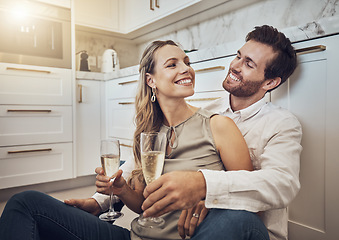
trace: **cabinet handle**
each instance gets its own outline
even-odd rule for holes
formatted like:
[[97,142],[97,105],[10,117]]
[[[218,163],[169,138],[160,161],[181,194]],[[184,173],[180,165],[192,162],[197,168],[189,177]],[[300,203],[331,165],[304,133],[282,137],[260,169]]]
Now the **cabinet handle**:
[[48,148],[44,149],[39,149],[25,150],[9,151],[6,153],[11,154],[26,153],[39,152],[52,151],[52,148]]
[[83,101],[82,95],[82,91],[83,85],[82,84],[78,84],[79,92],[79,98],[78,103],[82,103]]
[[127,105],[136,104],[133,102],[120,102],[118,104],[123,105]]
[[317,45],[315,46],[314,46],[298,49],[295,50],[297,55],[312,53],[317,52],[324,51],[326,50],[326,46],[322,45]]
[[189,102],[196,101],[210,101],[215,100],[221,98],[219,97],[215,97],[213,98],[204,98],[190,99],[185,100]]
[[158,8],[160,8],[158,0],[155,0],[155,6]]
[[150,0],[150,10],[154,11],[153,2],[153,0]]
[[195,72],[212,71],[213,69],[213,71],[216,70],[223,70],[226,68],[223,66],[215,66],[217,67],[213,67],[200,69],[195,70]]
[[51,110],[46,110],[30,109],[8,109],[7,112],[27,112],[42,113],[49,113],[53,111]]
[[120,146],[131,148],[133,148],[133,146],[125,144],[120,144]]
[[35,72],[42,73],[51,74],[51,71],[40,70],[32,69],[16,68],[10,67],[5,68],[8,70],[20,71],[24,71]]
[[138,80],[131,80],[133,81],[129,81],[117,83],[120,85],[130,84],[133,83],[138,82]]

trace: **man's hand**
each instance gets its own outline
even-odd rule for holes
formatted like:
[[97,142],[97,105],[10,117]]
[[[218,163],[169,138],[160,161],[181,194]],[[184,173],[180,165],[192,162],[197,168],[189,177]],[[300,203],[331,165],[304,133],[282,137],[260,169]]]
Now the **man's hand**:
[[200,224],[205,218],[209,210],[205,207],[205,203],[204,201],[200,201],[196,206],[187,210],[183,210],[180,216],[178,223],[178,232],[182,239],[185,239],[187,235],[188,236],[192,237],[194,233],[197,226],[201,225]]
[[181,210],[190,208],[194,206],[201,200],[205,198],[206,194],[206,185],[204,177],[201,172],[181,171],[174,171],[163,175],[159,178],[150,184],[145,188],[144,193],[145,200],[142,206],[144,217],[155,216],[159,216],[166,213],[176,210]]
[[68,205],[76,207],[92,214],[96,216],[101,213],[101,209],[99,205],[96,200],[92,198],[87,198],[89,199],[68,199],[63,201]]

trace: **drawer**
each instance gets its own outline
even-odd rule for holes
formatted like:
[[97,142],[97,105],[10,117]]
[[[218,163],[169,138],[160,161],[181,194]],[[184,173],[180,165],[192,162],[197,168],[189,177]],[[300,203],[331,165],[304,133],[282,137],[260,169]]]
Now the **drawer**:
[[0,105],[0,146],[7,146],[31,144],[36,144],[60,142],[68,142],[72,141],[72,106],[29,106],[7,105]]
[[108,81],[106,86],[107,92],[107,97],[108,99],[127,98],[134,98],[136,94],[137,87],[138,85],[139,75],[134,75],[126,77]]
[[203,92],[223,90],[222,83],[226,76],[228,71],[229,65],[233,58],[227,57],[229,58],[224,58],[206,61],[201,63],[191,64],[196,73],[195,78],[196,78],[195,83],[195,92]]
[[107,127],[109,137],[114,137],[120,139],[133,139],[133,135],[135,130],[135,126],[134,122],[135,112],[134,98],[130,98],[123,100],[108,100],[107,105]]
[[12,147],[0,147],[0,189],[12,187],[21,186],[65,179],[72,178],[73,171],[72,150],[72,143],[62,143],[60,144],[51,144],[35,145]]
[[208,92],[195,93],[193,96],[185,99],[187,103],[196,107],[203,107],[220,98],[223,97],[229,96],[229,93],[224,90],[220,90],[222,91]]
[[71,70],[67,69],[32,66],[27,65],[0,63],[0,104],[7,104],[44,105],[72,105],[72,77]]

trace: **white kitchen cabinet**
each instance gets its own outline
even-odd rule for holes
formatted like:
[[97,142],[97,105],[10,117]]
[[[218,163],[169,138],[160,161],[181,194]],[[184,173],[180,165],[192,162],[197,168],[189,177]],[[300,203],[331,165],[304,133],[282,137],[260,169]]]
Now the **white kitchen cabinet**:
[[77,80],[78,92],[76,108],[76,127],[77,139],[76,143],[77,169],[77,176],[82,176],[94,174],[94,171],[96,167],[100,166],[100,152],[101,130],[102,109],[103,89],[104,82],[100,81],[86,80]]
[[135,106],[134,104],[139,75],[133,75],[129,76],[112,80],[106,82],[106,114],[107,118],[106,122],[108,137],[112,138],[116,138],[120,140],[121,148],[121,159],[124,160],[133,159],[132,154],[133,135],[135,130],[134,118],[135,114]]
[[69,69],[53,68],[16,64],[0,63],[0,150],[1,154],[0,161],[0,189],[5,188],[65,179],[73,177],[73,136],[72,71]]
[[0,147],[0,189],[13,187],[22,186],[44,182],[53,181],[70,178],[72,175],[72,142],[68,143],[56,143],[52,144],[30,145],[7,147]]
[[61,142],[72,142],[72,106],[41,106],[33,105],[29,106],[25,105],[0,105],[0,146],[11,146],[18,145],[37,144]]
[[228,96],[228,93],[222,88],[222,83],[226,76],[230,62],[233,60],[234,56],[230,56],[222,58],[215,59],[192,64],[191,66],[195,71],[195,94],[192,96],[185,99],[191,105],[198,107],[203,107],[208,104],[217,99],[223,97]]
[[0,63],[0,104],[11,104],[34,105],[72,105],[72,79],[71,70],[67,69],[35,66],[18,64]]
[[130,32],[149,24],[174,13],[186,8],[197,3],[202,0],[183,0],[177,1],[151,0],[125,0],[122,2],[124,13],[120,17],[122,25],[126,32]]
[[53,5],[66,8],[71,8],[71,1],[73,0],[34,0],[37,1]]
[[74,4],[75,22],[78,25],[99,29],[109,31],[118,32],[120,31],[119,26],[119,0],[99,0],[95,1],[89,0],[74,0]]
[[[272,102],[288,109],[297,116],[301,123],[303,131],[300,177],[301,189],[296,198],[289,207],[289,240],[295,240],[303,239],[314,240],[322,239],[327,240],[336,239],[338,235],[339,209],[339,193],[337,185],[339,181],[338,171],[339,167],[338,155],[339,131],[339,110],[338,106],[339,100],[338,90],[339,88],[338,73],[339,51],[338,47],[339,35],[322,38],[303,42],[295,44],[296,49],[314,47],[315,52],[306,53],[299,56],[300,63],[295,72],[286,83],[271,93]],[[321,46],[325,46],[326,50],[322,51]]]

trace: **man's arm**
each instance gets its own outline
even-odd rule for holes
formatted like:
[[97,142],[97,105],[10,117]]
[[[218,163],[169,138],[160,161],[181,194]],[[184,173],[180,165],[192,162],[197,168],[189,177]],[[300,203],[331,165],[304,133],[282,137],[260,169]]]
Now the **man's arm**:
[[[271,209],[286,207],[294,198],[298,192],[300,187],[299,179],[300,155],[302,148],[300,144],[302,133],[300,123],[294,118],[289,118],[282,121],[282,125],[277,126],[278,131],[268,141],[261,158],[261,169],[252,172],[246,171],[226,171],[200,170],[203,174],[203,181],[201,181],[201,175],[194,174],[195,178],[191,178],[184,172],[173,172],[164,175],[145,188],[144,195],[146,199],[142,207],[145,212],[146,216],[158,216],[167,212],[180,209],[186,209],[194,206],[202,198],[206,197],[205,204],[207,208],[240,209],[256,212]],[[207,192],[205,196],[200,196],[203,191]],[[201,194],[193,194],[194,190]]]

